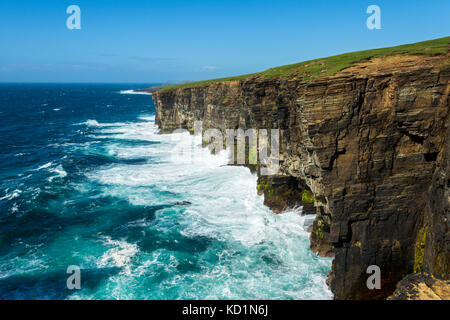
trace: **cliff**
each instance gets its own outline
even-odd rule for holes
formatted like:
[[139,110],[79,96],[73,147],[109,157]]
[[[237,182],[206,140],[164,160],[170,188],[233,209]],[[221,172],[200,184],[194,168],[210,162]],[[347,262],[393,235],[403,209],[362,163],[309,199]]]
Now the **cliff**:
[[[341,56],[299,64],[292,67],[271,69],[264,73],[166,88],[153,94],[156,108],[156,122],[163,133],[179,128],[193,129],[195,120],[203,120],[203,129],[216,128],[221,130],[241,128],[280,129],[280,170],[276,176],[259,176],[258,193],[264,193],[266,203],[277,213],[290,206],[303,205],[306,213],[317,212],[311,235],[311,249],[321,254],[335,257],[329,279],[330,286],[336,299],[382,299],[392,294],[397,283],[408,274],[422,272],[446,279],[450,277],[450,239],[448,224],[450,201],[449,159],[450,149],[449,115],[450,39],[439,39],[434,48],[432,42],[422,43],[421,52],[394,49],[354,54],[350,58]],[[381,267],[382,290],[370,290],[366,288],[367,268],[370,264]]]

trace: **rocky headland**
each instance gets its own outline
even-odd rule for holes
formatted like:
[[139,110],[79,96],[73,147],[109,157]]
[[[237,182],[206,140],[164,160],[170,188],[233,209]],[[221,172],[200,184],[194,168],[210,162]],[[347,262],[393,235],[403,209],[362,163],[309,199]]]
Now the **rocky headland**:
[[[449,123],[450,37],[397,47],[358,52],[271,69],[257,74],[166,87],[153,93],[156,110],[156,122],[163,133],[182,128],[192,131],[195,121],[203,120],[203,130],[214,128],[222,130],[239,128],[280,129],[280,170],[276,176],[258,176],[258,192],[264,195],[265,203],[277,213],[294,206],[304,206],[304,212],[317,214],[311,233],[311,249],[322,256],[335,256],[328,283],[336,299],[384,299],[392,295],[398,283],[403,290],[416,290],[418,281],[426,283],[432,292],[428,296],[449,299],[448,290],[440,287],[449,285],[450,271],[450,236],[449,232],[450,194],[450,132]],[[366,285],[367,269],[372,264],[381,268],[381,290],[369,290]],[[395,298],[414,297],[418,295],[397,292]],[[423,273],[434,280],[429,280],[415,276]],[[437,278],[440,289],[432,290]]]

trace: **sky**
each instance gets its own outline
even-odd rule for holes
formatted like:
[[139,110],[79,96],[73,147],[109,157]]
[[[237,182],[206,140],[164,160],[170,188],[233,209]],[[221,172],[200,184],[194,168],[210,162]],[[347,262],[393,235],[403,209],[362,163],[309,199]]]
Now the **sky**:
[[[191,1],[93,0],[43,0],[39,1],[1,0],[0,8],[0,82],[80,82],[159,83],[207,79],[257,72],[273,67],[353,51],[411,43],[450,35],[450,0],[416,0],[404,1],[316,0],[312,1],[296,0],[197,0]],[[368,30],[366,22],[369,15],[366,11],[369,5],[377,5],[381,12],[381,29]],[[67,29],[66,22],[70,15],[65,12],[70,5],[78,5],[81,11],[81,29]]]

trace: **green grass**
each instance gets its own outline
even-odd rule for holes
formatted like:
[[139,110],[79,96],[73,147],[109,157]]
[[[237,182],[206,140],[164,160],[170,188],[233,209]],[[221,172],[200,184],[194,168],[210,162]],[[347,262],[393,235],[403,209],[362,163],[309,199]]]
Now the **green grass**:
[[447,54],[450,47],[450,37],[445,37],[437,39],[392,47],[367,50],[348,53],[330,57],[317,59],[273,68],[267,70],[259,73],[248,74],[239,76],[215,79],[167,86],[161,89],[162,92],[181,88],[190,88],[206,86],[212,83],[245,80],[249,78],[262,78],[266,79],[275,77],[279,77],[287,79],[300,78],[307,81],[324,76],[328,76],[333,75],[355,63],[372,58],[405,54],[414,55],[430,55]]
[[252,76],[255,76],[259,74],[257,73],[253,73],[255,74],[248,74],[232,77],[220,78],[201,81],[195,82],[190,82],[179,84],[173,85],[169,85],[165,87],[160,90],[161,92],[168,91],[175,89],[186,88],[190,88],[206,86],[212,83],[221,82],[235,81],[244,80]]

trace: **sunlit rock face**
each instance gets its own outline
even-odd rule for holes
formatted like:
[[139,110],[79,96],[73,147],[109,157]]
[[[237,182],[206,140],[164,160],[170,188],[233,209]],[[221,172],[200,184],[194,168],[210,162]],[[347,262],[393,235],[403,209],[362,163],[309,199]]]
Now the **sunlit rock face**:
[[388,297],[388,300],[450,300],[450,281],[437,278],[425,273],[416,273],[414,274],[410,274],[399,282],[395,291],[392,295]]

